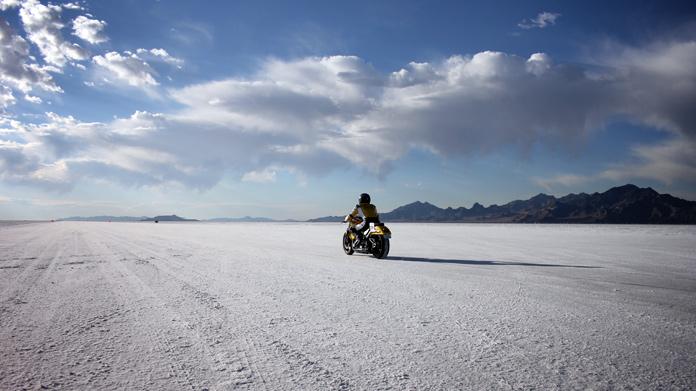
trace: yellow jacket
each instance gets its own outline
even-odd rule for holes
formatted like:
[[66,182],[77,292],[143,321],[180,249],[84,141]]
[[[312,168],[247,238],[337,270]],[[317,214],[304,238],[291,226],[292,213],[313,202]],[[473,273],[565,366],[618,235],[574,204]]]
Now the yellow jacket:
[[351,217],[361,216],[365,218],[365,220],[369,220],[374,221],[379,219],[379,215],[375,206],[375,205],[368,203],[361,203],[363,204],[358,204],[350,214]]

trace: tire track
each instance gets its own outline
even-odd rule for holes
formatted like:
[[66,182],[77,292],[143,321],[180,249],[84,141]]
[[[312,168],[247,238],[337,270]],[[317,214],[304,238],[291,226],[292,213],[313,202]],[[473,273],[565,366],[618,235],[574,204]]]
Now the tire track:
[[[60,261],[66,253],[84,243],[78,231],[55,231],[46,236],[45,231],[39,230],[38,241],[32,244],[38,247],[39,253],[31,257],[24,257],[34,260],[30,266],[26,267],[21,278],[16,281],[6,290],[17,304],[3,319],[10,319],[9,323],[3,322],[2,341],[10,344],[2,349],[11,354],[7,367],[9,379],[24,388],[45,377],[42,374],[49,358],[60,354],[58,346],[61,338],[56,334],[49,331],[57,325],[64,325],[59,321],[65,314],[60,313],[66,298],[55,294],[60,284],[55,284],[55,280],[64,277],[65,273],[60,271]],[[54,378],[49,384],[59,384]],[[34,225],[34,228],[39,227],[45,228],[49,226]]]
[[[149,254],[150,263],[156,262],[158,268],[169,273],[171,278],[177,280],[182,287],[201,304],[214,312],[207,315],[229,325],[234,324],[243,327],[233,335],[241,336],[245,346],[244,351],[252,353],[253,358],[244,353],[250,366],[265,388],[271,380],[264,373],[273,374],[273,389],[283,388],[285,383],[280,380],[277,366],[280,359],[287,368],[282,374],[283,378],[290,377],[296,385],[308,379],[314,379],[307,386],[334,389],[350,389],[350,383],[348,379],[323,366],[315,359],[310,359],[309,355],[281,340],[262,327],[271,321],[254,314],[253,309],[257,303],[243,302],[243,297],[236,298],[234,312],[230,306],[223,305],[218,298],[196,287],[205,285],[210,282],[210,277],[202,274],[182,263],[178,257],[163,258],[160,253],[133,241],[126,241],[122,238],[113,238],[118,241],[134,256]],[[197,281],[195,285],[181,278],[185,276],[192,277]]]
[[[125,243],[120,239],[111,237],[108,242],[114,244],[112,251],[119,252],[123,258],[134,260],[133,267],[138,266],[137,270],[128,271],[133,275],[137,275],[141,280],[156,296],[169,298],[164,304],[173,310],[202,341],[201,345],[205,347],[211,357],[216,357],[214,364],[209,366],[217,372],[230,373],[230,377],[226,375],[218,383],[224,387],[246,387],[252,384],[254,379],[258,378],[258,383],[265,390],[267,381],[255,361],[249,358],[248,351],[254,350],[244,333],[240,331],[231,334],[223,325],[234,325],[236,319],[229,317],[221,317],[219,313],[223,306],[212,296],[175,276],[181,273],[169,269],[164,265],[152,263],[158,258],[154,256],[143,256],[147,251],[130,243]],[[240,341],[245,344],[245,348],[239,349],[236,345],[232,345],[235,354],[230,354],[229,350],[230,346],[221,343],[226,330],[228,339],[235,341]],[[166,278],[162,278],[162,274],[166,274]],[[281,385],[277,384],[274,390]]]
[[[195,368],[188,359],[189,349],[193,344],[187,341],[195,338],[190,332],[179,325],[172,325],[173,314],[162,311],[170,305],[148,284],[125,265],[119,249],[109,245],[108,239],[98,234],[90,243],[91,248],[96,249],[107,262],[103,266],[102,271],[109,280],[124,281],[131,289],[112,287],[114,293],[124,305],[128,305],[134,312],[136,324],[128,331],[133,337],[144,336],[149,354],[156,353],[164,356],[159,357],[154,365],[144,368],[136,364],[141,369],[150,369],[144,374],[147,379],[131,379],[137,382],[148,381],[143,387],[150,388],[162,382],[171,386],[171,378],[180,387],[188,389],[197,389],[203,387],[206,383],[204,379],[196,375]],[[153,368],[159,370],[158,365],[164,364],[168,369],[168,373],[164,374],[152,373]],[[206,356],[201,356],[197,362],[204,362]],[[137,300],[137,306],[133,303]]]
[[[32,290],[39,286],[39,282],[47,277],[55,266],[57,261],[61,256],[64,250],[56,233],[52,233],[52,235],[47,236],[34,236],[34,238],[23,242],[23,251],[21,257],[13,256],[7,257],[21,260],[30,261],[23,265],[23,270],[15,277],[10,282],[0,295],[0,327],[5,327],[8,321],[15,319],[15,313],[21,310],[20,306],[29,303],[28,297],[31,295]],[[38,252],[36,248],[36,245],[40,246]]]

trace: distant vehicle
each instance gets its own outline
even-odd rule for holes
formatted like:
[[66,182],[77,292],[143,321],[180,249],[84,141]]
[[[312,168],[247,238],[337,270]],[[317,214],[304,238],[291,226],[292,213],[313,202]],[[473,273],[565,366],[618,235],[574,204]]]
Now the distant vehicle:
[[347,215],[344,220],[344,223],[350,223],[343,235],[343,250],[347,255],[351,255],[356,252],[367,254],[372,254],[375,258],[382,259],[388,255],[390,248],[391,231],[382,223],[370,223],[369,228],[363,239],[354,245],[356,238],[355,232],[351,229],[351,225],[359,225],[362,221],[362,217]]

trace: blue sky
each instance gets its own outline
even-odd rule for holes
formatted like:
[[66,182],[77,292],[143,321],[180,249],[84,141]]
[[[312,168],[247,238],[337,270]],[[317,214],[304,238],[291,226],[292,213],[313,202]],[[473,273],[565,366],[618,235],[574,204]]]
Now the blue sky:
[[0,0],[0,219],[41,219],[80,215],[150,215],[174,213],[195,218],[254,215],[281,218],[308,218],[346,212],[361,192],[368,191],[383,212],[417,199],[445,207],[501,203],[543,192],[556,195],[607,190],[611,186],[632,183],[696,200],[696,6],[688,1],[519,2],[359,2],[240,2],[142,1],[60,2]]

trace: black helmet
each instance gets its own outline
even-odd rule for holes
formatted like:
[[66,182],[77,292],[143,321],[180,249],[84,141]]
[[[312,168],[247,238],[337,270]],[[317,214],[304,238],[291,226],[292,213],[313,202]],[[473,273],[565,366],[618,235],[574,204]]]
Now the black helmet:
[[360,196],[359,201],[360,204],[366,203],[370,203],[371,202],[370,195],[366,193],[362,193]]

